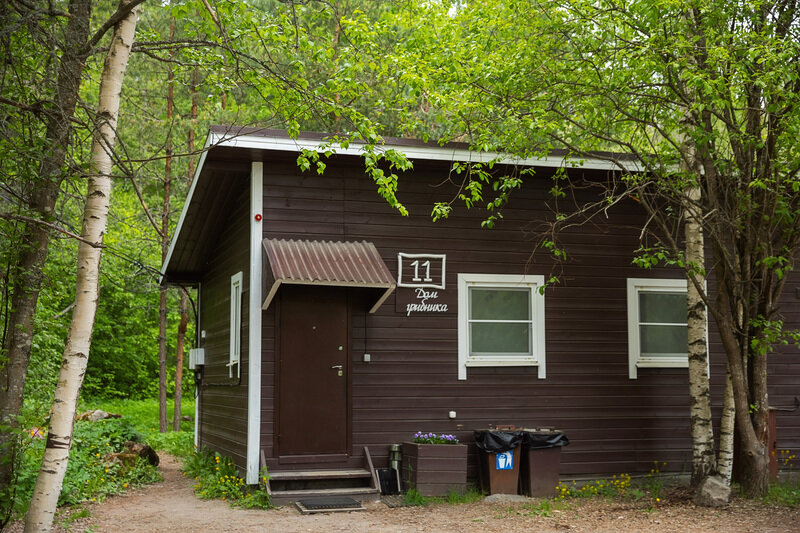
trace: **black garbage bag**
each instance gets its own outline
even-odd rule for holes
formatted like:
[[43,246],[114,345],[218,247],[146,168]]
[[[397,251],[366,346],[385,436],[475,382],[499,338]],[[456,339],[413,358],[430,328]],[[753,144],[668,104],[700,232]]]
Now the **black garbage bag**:
[[489,453],[504,453],[518,447],[522,441],[523,433],[519,431],[474,430],[474,437],[477,447],[482,451]]
[[569,444],[569,440],[564,433],[556,432],[535,432],[527,431],[523,433],[522,446],[526,450],[551,448],[565,446]]

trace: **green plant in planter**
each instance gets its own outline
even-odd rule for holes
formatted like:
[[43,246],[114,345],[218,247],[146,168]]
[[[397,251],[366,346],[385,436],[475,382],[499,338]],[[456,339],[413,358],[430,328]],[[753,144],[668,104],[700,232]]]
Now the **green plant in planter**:
[[412,442],[419,444],[458,444],[459,442],[457,438],[453,435],[445,434],[425,433],[419,431],[412,437]]

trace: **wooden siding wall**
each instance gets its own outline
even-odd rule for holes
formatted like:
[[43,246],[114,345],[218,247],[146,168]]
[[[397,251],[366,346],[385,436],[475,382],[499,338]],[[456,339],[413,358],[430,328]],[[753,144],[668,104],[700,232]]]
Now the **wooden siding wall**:
[[[782,469],[790,466],[784,463],[790,454],[800,458],[800,410],[797,406],[800,402],[800,354],[797,347],[780,347],[769,358],[769,398],[770,406],[776,408],[778,461],[778,466]],[[786,284],[781,302],[785,327],[796,330],[800,328],[800,271],[800,261],[798,261]],[[790,464],[795,471],[800,464],[795,458]],[[781,454],[780,450],[789,450],[789,454]]]
[[[234,190],[229,196],[227,210],[230,214],[227,225],[219,229],[216,241],[209,256],[208,268],[200,288],[200,308],[199,329],[205,330],[206,338],[200,340],[200,346],[205,348],[206,362],[199,400],[201,407],[199,426],[200,445],[232,458],[235,464],[243,470],[246,466],[248,345],[249,243],[250,236],[249,219],[250,208],[249,175],[231,177],[229,187]],[[230,379],[227,365],[229,361],[230,303],[230,277],[239,271],[243,272],[241,350],[241,380],[234,369],[234,377]]]
[[[628,378],[626,280],[630,277],[677,278],[681,272],[656,269],[646,271],[630,265],[633,251],[637,248],[642,215],[634,201],[610,209],[607,217],[561,234],[570,259],[555,270],[546,253],[530,257],[535,241],[530,222],[550,217],[549,171],[541,168],[503,211],[504,219],[492,230],[479,228],[485,212],[467,210],[456,201],[456,214],[435,224],[429,220],[433,202],[452,200],[458,189],[447,182],[449,165],[415,161],[415,171],[401,178],[399,196],[412,215],[403,218],[378,197],[375,185],[364,176],[361,164],[352,158],[329,160],[324,176],[299,172],[292,157],[281,158],[269,153],[264,180],[264,236],[273,238],[365,240],[373,242],[396,277],[397,252],[447,254],[446,289],[439,298],[450,303],[449,313],[410,316],[396,310],[393,294],[374,315],[366,314],[366,304],[353,311],[351,355],[353,456],[360,458],[362,447],[368,445],[380,464],[386,463],[387,445],[407,440],[417,431],[452,432],[466,442],[472,442],[471,430],[502,424],[558,428],[566,433],[571,442],[562,455],[561,476],[649,472],[656,460],[670,471],[690,471],[687,369],[640,369],[636,381]],[[552,271],[562,278],[558,287],[547,290],[545,300],[547,379],[539,380],[534,367],[469,368],[467,381],[457,380],[457,273],[544,274],[546,278]],[[275,341],[274,306],[265,313],[263,322],[262,449],[272,458]],[[799,391],[800,373],[795,354],[773,357],[770,398],[774,405],[789,404]],[[800,449],[800,419],[797,412],[779,414],[779,448]],[[719,411],[725,358],[715,333],[711,335],[714,400]],[[794,307],[786,321],[800,324],[795,282],[786,288]],[[362,362],[363,353],[371,353],[371,363]],[[455,421],[447,418],[450,410],[458,412]],[[588,174],[594,179],[603,178],[601,173]]]

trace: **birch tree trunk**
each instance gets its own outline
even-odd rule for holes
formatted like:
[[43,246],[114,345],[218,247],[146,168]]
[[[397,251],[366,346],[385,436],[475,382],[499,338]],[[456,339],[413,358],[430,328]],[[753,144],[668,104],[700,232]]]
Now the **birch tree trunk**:
[[[121,88],[134,37],[139,8],[136,6],[116,25],[102,73],[92,149],[82,232],[78,252],[75,306],[62,360],[45,449],[25,525],[25,532],[49,531],[52,525],[72,443],[74,418],[78,396],[86,368],[97,306],[99,288],[98,284],[103,237],[106,229],[111,189],[112,152],[116,137],[116,127],[120,102]],[[135,0],[121,0],[120,7],[130,4]]]
[[733,387],[729,369],[726,373],[726,382],[724,391],[722,412],[720,426],[720,437],[718,457],[718,472],[729,485],[731,481],[734,452],[734,441],[735,419],[736,412],[733,394]]
[[[704,251],[704,243],[700,208],[701,190],[699,186],[693,185],[686,191],[685,226],[685,256],[687,267],[687,302],[689,389],[690,395],[690,421],[692,441],[692,466],[691,487],[697,487],[702,480],[716,472],[716,455],[713,434],[706,334],[707,323],[705,305],[701,297],[705,282]],[[696,177],[699,173],[692,172]]]

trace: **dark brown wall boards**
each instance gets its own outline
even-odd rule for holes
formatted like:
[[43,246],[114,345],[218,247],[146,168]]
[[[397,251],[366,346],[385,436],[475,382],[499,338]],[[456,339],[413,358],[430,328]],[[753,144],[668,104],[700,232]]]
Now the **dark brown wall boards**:
[[[198,191],[186,213],[187,227],[178,237],[171,274],[201,284],[200,330],[204,331],[207,362],[201,393],[200,442],[245,464],[247,431],[247,343],[243,342],[241,379],[229,378],[228,355],[231,274],[244,271],[244,292],[249,291],[250,162],[263,160],[263,239],[371,242],[400,286],[373,313],[369,312],[383,291],[357,285],[285,281],[262,313],[260,447],[270,471],[361,466],[366,445],[379,465],[386,465],[389,445],[409,440],[416,431],[454,433],[464,442],[471,442],[472,430],[503,425],[556,428],[567,434],[571,443],[561,454],[561,476],[649,472],[656,460],[661,470],[689,472],[690,468],[687,368],[639,365],[632,380],[629,365],[629,333],[630,315],[630,279],[681,280],[681,271],[662,269],[641,270],[631,264],[644,216],[633,201],[609,208],[606,218],[569,229],[560,236],[568,260],[556,266],[544,251],[535,251],[541,224],[552,216],[549,178],[555,170],[542,163],[502,210],[503,217],[492,230],[481,227],[486,211],[466,208],[456,200],[450,218],[433,223],[430,216],[433,203],[456,199],[462,184],[447,159],[415,158],[413,170],[400,175],[398,196],[410,212],[403,218],[380,197],[357,155],[330,156],[324,175],[298,170],[296,146],[280,135],[250,132],[251,141],[211,149],[205,160]],[[770,402],[776,407],[793,406],[800,379],[796,348],[780,348],[770,359]],[[718,418],[726,361],[711,319],[710,344],[713,401]],[[778,448],[800,451],[800,411],[778,413]],[[800,324],[799,275],[793,274],[786,287],[785,322],[796,328]],[[567,169],[572,178],[587,183],[605,179],[608,171],[596,167]],[[555,273],[560,282],[539,292],[542,282]],[[475,476],[474,446],[470,448],[470,476]],[[591,199],[591,188],[578,192],[578,201]],[[247,337],[247,308],[244,304],[242,334]],[[429,148],[407,145],[410,153]]]

